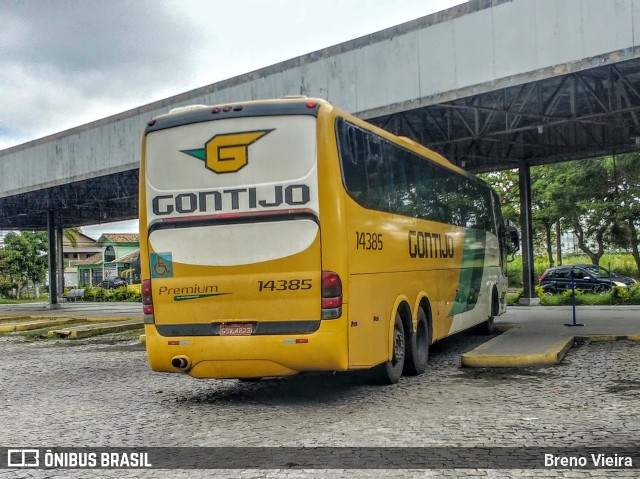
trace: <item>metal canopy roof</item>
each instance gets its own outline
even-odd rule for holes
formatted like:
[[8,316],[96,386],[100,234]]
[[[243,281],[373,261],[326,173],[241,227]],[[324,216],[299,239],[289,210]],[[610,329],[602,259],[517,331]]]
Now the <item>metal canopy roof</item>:
[[451,161],[473,172],[483,172],[518,167],[520,160],[528,160],[531,166],[636,151],[640,148],[640,60],[634,59],[555,77],[501,88],[455,100],[371,119],[374,123],[397,134],[409,137],[441,153]]
[[[397,134],[409,137],[439,152],[456,164],[472,172],[483,172],[517,167],[522,159],[536,165],[636,151],[640,148],[640,58],[623,62],[608,64],[568,74],[506,86],[449,101],[372,118],[369,121]],[[47,210],[56,210],[62,227],[79,226],[138,218],[138,170],[122,172],[0,199],[0,229],[47,229]]]
[[0,198],[0,229],[43,230],[47,228],[47,211],[52,210],[57,212],[57,222],[63,227],[81,226],[132,219],[138,218],[138,170],[131,170],[114,174],[57,186],[8,197]]

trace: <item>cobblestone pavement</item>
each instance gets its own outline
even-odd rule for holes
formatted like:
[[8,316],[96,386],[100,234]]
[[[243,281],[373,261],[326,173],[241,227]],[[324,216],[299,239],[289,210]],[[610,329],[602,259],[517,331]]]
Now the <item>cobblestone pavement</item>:
[[[0,398],[0,444],[6,447],[263,446],[544,446],[556,447],[605,446],[638,447],[640,399],[640,341],[584,342],[571,349],[559,367],[504,369],[461,369],[460,355],[488,339],[471,333],[463,333],[433,346],[429,369],[423,376],[402,378],[400,384],[385,387],[369,385],[360,374],[317,374],[250,382],[231,380],[197,380],[186,376],[155,373],[148,368],[143,347],[133,342],[106,343],[94,340],[78,345],[62,341],[21,342],[13,338],[0,337],[0,383],[3,389]],[[18,477],[74,478],[97,477],[227,477],[231,478],[286,477],[374,478],[379,477],[639,477],[640,470],[497,470],[475,469],[439,470],[246,470],[118,470],[0,470],[0,479]]]

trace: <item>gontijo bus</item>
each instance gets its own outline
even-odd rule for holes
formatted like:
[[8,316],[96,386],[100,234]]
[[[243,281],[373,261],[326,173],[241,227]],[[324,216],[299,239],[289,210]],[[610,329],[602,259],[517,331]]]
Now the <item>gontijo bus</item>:
[[140,229],[146,344],[152,370],[187,373],[197,378],[251,378],[292,375],[302,371],[335,371],[370,369],[381,382],[394,383],[404,374],[421,374],[426,368],[430,343],[477,324],[491,326],[493,317],[506,311],[505,258],[511,247],[495,193],[485,183],[409,139],[397,137],[317,99],[288,99],[180,108],[149,121],[143,136],[140,176]]

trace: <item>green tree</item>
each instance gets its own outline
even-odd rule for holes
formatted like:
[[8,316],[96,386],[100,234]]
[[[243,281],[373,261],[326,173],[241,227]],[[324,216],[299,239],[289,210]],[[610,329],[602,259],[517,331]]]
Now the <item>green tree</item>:
[[504,219],[519,224],[520,211],[519,196],[519,183],[517,170],[503,170],[479,175],[479,177],[488,182],[497,193],[499,198]]
[[607,235],[615,221],[615,204],[612,192],[614,188],[609,166],[610,159],[593,159],[558,164],[553,167],[553,172],[545,189],[549,200],[571,226],[578,240],[578,247],[589,257],[593,264],[598,264],[605,251],[605,243],[608,239]]
[[544,245],[550,267],[554,267],[553,245],[554,225],[558,223],[562,217],[561,211],[557,204],[552,197],[548,186],[553,182],[555,175],[554,166],[541,166],[531,169],[532,181],[532,218],[534,225],[534,231],[540,232],[539,236]]
[[44,280],[47,266],[47,237],[45,232],[25,232],[17,233],[11,232],[6,235],[5,240],[5,258],[8,272],[11,278],[18,286],[18,299],[22,289],[27,285],[29,281],[33,282],[37,298],[39,294],[39,284]]
[[629,247],[640,276],[640,254],[639,250],[640,240],[640,153],[633,153],[612,158],[611,165],[614,182],[614,195],[616,208],[615,215],[615,226],[613,230],[613,240],[617,243]]
[[[591,260],[594,264],[598,264],[606,249],[616,246],[630,249],[640,273],[640,152],[620,156],[569,162],[532,168],[532,212],[534,227],[534,244],[545,246],[550,266],[554,265],[552,244],[555,224],[557,242],[561,233],[560,224],[570,225],[578,240],[578,246]],[[517,221],[519,213],[519,199],[518,176],[516,169],[482,175],[499,194],[505,217]],[[558,245],[557,250],[560,259],[560,249]]]
[[0,297],[7,297],[12,288],[12,283],[10,275],[8,270],[8,266],[7,262],[4,248],[0,248]]
[[63,236],[68,240],[72,247],[77,247],[77,235],[81,233],[81,229],[78,227],[69,227],[71,228],[67,228],[63,229]]

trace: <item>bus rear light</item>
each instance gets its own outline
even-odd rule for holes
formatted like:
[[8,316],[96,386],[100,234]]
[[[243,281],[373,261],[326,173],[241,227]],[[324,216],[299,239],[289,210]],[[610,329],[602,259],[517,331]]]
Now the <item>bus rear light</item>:
[[154,312],[153,308],[153,304],[151,284],[151,280],[147,279],[142,281],[141,287],[141,291],[143,308],[143,313],[146,315],[152,315]]
[[322,298],[330,298],[341,297],[342,293],[342,286],[341,279],[338,274],[332,271],[323,271],[321,281],[322,279]]
[[224,107],[223,108],[223,112],[227,112],[231,111],[232,107],[230,106],[226,106]]
[[307,102],[306,104],[307,108],[312,109],[316,107],[317,105],[317,103],[315,102]]
[[213,108],[212,109],[212,113],[215,114],[219,113],[221,111],[219,107],[215,107]]
[[338,274],[332,271],[323,271],[321,285],[322,283],[321,303],[322,313],[321,315],[322,319],[335,319],[341,316],[342,298],[342,283]]
[[337,297],[333,298],[322,298],[321,303],[322,310],[323,309],[339,308],[342,304],[342,298],[340,297]]

